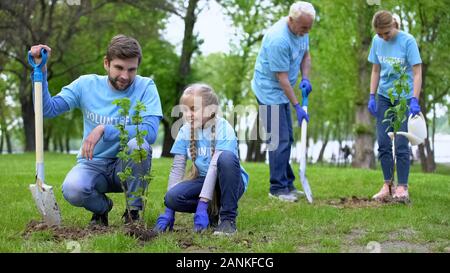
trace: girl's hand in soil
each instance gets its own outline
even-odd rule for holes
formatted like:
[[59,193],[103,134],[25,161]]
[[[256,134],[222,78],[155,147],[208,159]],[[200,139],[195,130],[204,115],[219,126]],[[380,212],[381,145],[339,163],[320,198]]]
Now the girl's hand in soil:
[[200,200],[198,203],[197,209],[195,214],[194,215],[194,231],[196,232],[200,232],[208,228],[209,223],[209,219],[207,211],[208,205],[208,203]]
[[165,208],[165,213],[160,215],[157,220],[156,224],[153,230],[159,233],[164,232],[168,229],[170,232],[171,230],[172,232],[175,219],[175,211],[169,208]]

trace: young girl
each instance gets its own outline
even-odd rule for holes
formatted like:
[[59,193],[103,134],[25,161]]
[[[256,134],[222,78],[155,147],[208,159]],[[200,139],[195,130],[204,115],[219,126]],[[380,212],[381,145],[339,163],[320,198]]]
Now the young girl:
[[[400,135],[396,140],[396,152],[398,175],[398,187],[394,189],[392,183],[393,163],[392,146],[391,141],[386,132],[388,124],[383,122],[385,112],[388,108],[393,106],[389,99],[388,90],[393,87],[393,83],[398,77],[392,76],[393,64],[399,64],[406,68],[410,92],[406,97],[409,102],[410,114],[415,115],[420,112],[420,107],[418,102],[421,90],[422,79],[421,60],[419,51],[415,38],[409,34],[399,30],[399,24],[388,11],[378,11],[373,18],[373,27],[377,34],[373,39],[372,45],[368,60],[373,64],[370,88],[370,97],[368,105],[369,112],[377,118],[377,137],[379,148],[379,157],[384,176],[384,184],[380,191],[372,197],[375,199],[380,200],[390,196],[400,201],[409,201],[408,186],[408,178],[410,165],[408,141],[406,137]],[[401,131],[407,131],[407,116],[402,126]],[[374,96],[377,94],[377,102]],[[397,100],[394,105],[398,104]]]
[[[205,84],[193,84],[186,88],[180,100],[180,104],[185,108],[184,115],[186,123],[182,126],[171,150],[175,157],[169,177],[168,190],[165,196],[165,213],[160,215],[154,228],[158,233],[173,229],[175,218],[175,211],[182,212],[194,213],[194,232],[200,232],[211,226],[217,226],[217,213],[220,218],[220,224],[215,228],[214,235],[232,235],[237,231],[236,224],[238,201],[246,189],[249,180],[247,174],[240,164],[238,156],[238,145],[234,130],[226,120],[217,116],[218,106],[218,99],[212,88]],[[185,181],[183,181],[187,158],[192,159],[192,167]]]

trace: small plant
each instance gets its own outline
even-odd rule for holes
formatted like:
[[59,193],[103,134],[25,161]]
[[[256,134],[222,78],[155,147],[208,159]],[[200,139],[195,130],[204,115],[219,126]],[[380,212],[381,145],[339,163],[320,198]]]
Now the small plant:
[[[130,152],[128,148],[128,133],[125,129],[126,123],[129,118],[131,105],[130,99],[126,98],[113,100],[113,104],[120,107],[119,112],[122,120],[116,126],[120,132],[119,138],[120,140],[120,150],[117,156],[124,164],[131,161],[130,160],[136,164],[140,164],[147,158],[148,152],[141,147],[144,143],[144,138],[148,132],[144,130],[140,130],[138,125],[142,123],[143,119],[141,116],[141,112],[145,111],[146,107],[142,102],[138,102],[134,108],[134,112],[131,118],[131,122],[135,125],[136,135],[136,140],[138,148]],[[127,192],[127,181],[135,178],[132,174],[132,170],[130,166],[128,166],[121,172],[116,173],[121,181],[121,185],[125,195],[126,209],[131,220],[130,210],[131,210],[129,203],[141,197],[143,203],[141,220],[144,219],[146,203],[147,205],[148,186],[152,180],[152,175],[150,172],[144,174],[138,179],[143,182],[138,186],[136,191],[131,193],[134,197],[128,197]],[[144,224],[146,226],[145,221]]]
[[[383,123],[388,123],[389,125],[386,130],[386,133],[390,132],[392,128],[392,141],[393,159],[394,163],[392,177],[391,182],[393,185],[395,176],[396,164],[396,155],[395,140],[397,135],[403,123],[407,119],[406,115],[409,111],[409,106],[408,106],[406,97],[410,91],[410,87],[408,83],[408,76],[406,72],[406,67],[403,67],[399,64],[393,64],[393,73],[400,76],[397,79],[393,81],[393,87],[388,90],[388,94],[390,101],[393,106],[389,107],[386,111],[385,110]],[[390,76],[393,74],[389,74],[389,78]],[[399,102],[396,104],[394,103]]]

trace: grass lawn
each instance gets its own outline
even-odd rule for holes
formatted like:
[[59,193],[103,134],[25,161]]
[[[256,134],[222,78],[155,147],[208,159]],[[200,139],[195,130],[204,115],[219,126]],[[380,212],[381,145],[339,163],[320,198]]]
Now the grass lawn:
[[[294,252],[367,252],[378,246],[382,252],[450,252],[450,167],[440,165],[437,174],[421,174],[416,163],[410,176],[411,205],[363,203],[342,205],[339,198],[348,197],[368,198],[380,189],[382,183],[381,171],[364,170],[310,165],[306,171],[315,197],[313,205],[308,204],[303,197],[298,203],[284,203],[268,198],[269,179],[269,169],[267,165],[256,163],[243,163],[250,175],[250,186],[239,203],[239,215],[237,219],[238,233],[231,237],[216,237],[209,231],[203,234],[192,233],[193,215],[176,213],[175,232],[163,234],[148,242],[143,242],[123,234],[120,229],[122,223],[120,218],[124,209],[124,194],[109,194],[115,205],[110,214],[110,232],[80,238],[75,242],[81,252]],[[29,184],[34,182],[35,157],[33,153],[21,155],[0,155],[0,252],[71,252],[74,241],[56,238],[50,230],[38,231],[24,237],[24,230],[31,219],[39,220],[39,215],[28,188]],[[61,185],[67,172],[75,165],[75,156],[49,153],[45,156],[46,182],[54,186],[56,197],[62,212],[64,226],[83,229],[88,224],[91,214],[86,210],[69,205],[62,196]],[[153,164],[154,180],[150,186],[149,203],[147,207],[146,222],[149,227],[153,226],[158,216],[163,210],[163,198],[165,194],[171,159],[154,159]],[[297,180],[295,186],[300,187]]]

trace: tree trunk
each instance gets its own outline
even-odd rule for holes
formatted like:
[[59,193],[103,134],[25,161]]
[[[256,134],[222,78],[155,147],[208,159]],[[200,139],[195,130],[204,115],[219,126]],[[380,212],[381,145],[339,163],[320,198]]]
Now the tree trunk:
[[255,162],[264,162],[266,159],[266,152],[261,150],[262,142],[259,138],[256,142],[255,153]]
[[254,140],[249,140],[246,142],[247,146],[247,152],[245,161],[250,162],[252,162],[254,159],[254,153],[256,146],[256,141]]
[[259,152],[258,147],[259,146],[259,150],[260,149],[260,145],[257,144],[260,140],[258,138],[254,139],[253,140],[252,136],[257,136],[256,133],[258,126],[257,122],[258,118],[257,119],[251,129],[249,140],[246,141],[247,146],[247,150],[246,161],[251,162],[256,162],[257,153]]
[[[195,51],[198,47],[197,40],[194,34],[194,27],[197,19],[196,10],[199,0],[189,0],[188,8],[184,17],[184,33],[183,42],[178,72],[179,77],[176,83],[176,90],[179,91],[177,96],[173,105],[176,105],[180,98],[182,93],[188,82],[188,79],[191,73],[191,62],[192,56]],[[162,150],[162,157],[173,157],[170,153],[174,140],[171,135],[171,126],[173,122],[173,118],[169,116],[167,121],[163,119],[164,131],[164,138]]]
[[34,106],[32,96],[32,92],[30,88],[28,77],[28,73],[27,69],[23,66],[22,72],[22,76],[20,80],[19,90],[20,98],[19,98],[21,106],[21,113],[23,121],[25,137],[25,151],[30,152],[35,151],[35,123]]
[[323,163],[323,159],[324,153],[325,150],[329,140],[328,141],[328,136],[324,141],[323,143],[320,151],[319,154],[317,161],[317,163]]
[[58,151],[58,147],[57,138],[55,137],[52,138],[53,148],[53,152],[57,152]]
[[373,8],[368,7],[365,2],[360,1],[358,11],[358,29],[360,42],[357,46],[359,68],[358,69],[359,78],[358,81],[358,89],[355,101],[356,106],[355,108],[356,112],[355,121],[356,130],[355,141],[355,155],[352,164],[353,167],[362,168],[375,168],[375,159],[373,150],[374,138],[373,128],[374,126],[367,108],[367,100],[369,96],[368,91],[370,84],[370,66],[367,60],[367,56],[371,42],[371,34],[370,30],[371,24],[371,16]]
[[261,147],[262,141],[259,135],[258,134],[258,130],[259,126],[262,126],[262,122],[260,119],[259,113],[258,113],[255,119],[255,121],[251,129],[251,132],[249,136],[249,140],[247,141],[247,145],[248,149],[247,150],[246,161],[253,162],[264,162],[266,158],[266,153],[265,151],[261,151]]
[[43,127],[47,130],[44,131],[44,151],[49,151],[49,145],[51,137],[52,127],[50,124],[49,126],[45,126]]
[[323,160],[324,152],[328,143],[330,134],[331,132],[331,126],[329,126],[325,129],[325,133],[323,143],[321,148],[319,154],[317,161],[317,163],[323,163]]
[[4,141],[6,128],[6,121],[4,116],[2,107],[5,107],[2,105],[0,105],[0,134],[1,132],[0,139],[0,154],[2,154],[3,150]]
[[5,136],[7,148],[7,152],[10,154],[12,154],[12,146],[10,134],[6,129]]
[[0,153],[1,155],[3,151],[4,139],[4,135],[3,128],[1,129],[0,142]]
[[419,155],[421,162],[421,167],[423,172],[430,173],[435,171],[436,169],[436,164],[434,160],[434,151],[431,149],[429,140],[430,139],[426,138],[423,144],[419,145]]
[[64,153],[63,137],[62,136],[58,136],[58,140],[59,150],[60,153]]
[[188,78],[191,72],[191,59],[194,52],[198,47],[196,39],[193,32],[195,24],[197,19],[195,11],[197,7],[199,0],[189,0],[189,4],[184,17],[184,33],[182,49],[182,53],[180,59],[179,70],[179,79],[177,82],[177,90],[181,92],[187,83],[188,82]]
[[171,135],[171,127],[169,122],[164,118],[162,119],[162,123],[164,127],[164,135],[162,151],[161,157],[172,157],[172,155],[170,152],[171,149],[174,143],[174,140]]
[[[434,158],[434,152],[430,146],[429,133],[423,144],[419,145],[419,150],[421,163],[421,167],[424,172],[434,172],[436,168],[436,164]],[[421,92],[419,101],[422,113],[423,113],[425,117],[428,110],[426,104],[426,99],[425,92]],[[429,65],[425,61],[422,65],[422,86],[426,86],[426,77]]]
[[[361,129],[363,130],[357,131],[355,141],[355,152],[354,159],[352,162],[352,167],[363,168],[375,168],[375,158],[373,149],[374,139],[372,131]],[[369,114],[366,107],[359,104],[356,108],[356,120],[362,124],[366,121],[366,124],[370,124],[370,120]],[[362,126],[359,128],[367,128]]]
[[65,137],[65,149],[67,154],[71,153],[70,152],[70,137],[71,136],[67,135]]

